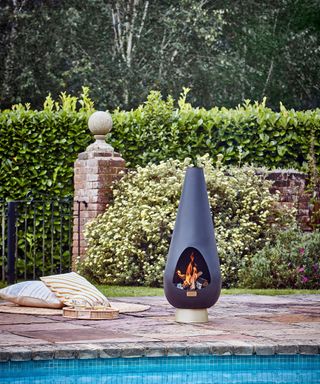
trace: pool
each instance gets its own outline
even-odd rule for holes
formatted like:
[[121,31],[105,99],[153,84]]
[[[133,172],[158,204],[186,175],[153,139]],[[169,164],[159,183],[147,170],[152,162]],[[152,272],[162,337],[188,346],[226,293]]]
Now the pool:
[[303,384],[320,384],[320,355],[300,355],[246,356],[225,356],[211,355],[209,356],[157,357],[135,358],[115,358],[82,360],[78,359],[72,360],[58,360],[15,362],[0,363],[0,384],[6,384],[96,384],[207,384]]

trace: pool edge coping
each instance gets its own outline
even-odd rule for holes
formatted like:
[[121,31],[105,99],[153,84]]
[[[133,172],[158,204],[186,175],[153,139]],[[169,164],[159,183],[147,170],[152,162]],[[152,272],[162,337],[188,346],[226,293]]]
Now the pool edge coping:
[[143,343],[126,343],[112,344],[104,343],[68,344],[53,344],[20,346],[0,347],[0,362],[16,361],[74,359],[136,358],[143,357],[160,357],[183,356],[224,355],[246,356],[255,355],[261,356],[282,355],[315,355],[320,354],[320,344],[302,343],[261,344],[216,342],[197,343],[190,346],[190,342],[173,343],[153,342]]

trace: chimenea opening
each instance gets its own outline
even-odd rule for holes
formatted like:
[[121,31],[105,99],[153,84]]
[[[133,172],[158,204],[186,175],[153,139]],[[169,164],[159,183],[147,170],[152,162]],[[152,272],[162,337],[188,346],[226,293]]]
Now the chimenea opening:
[[176,287],[185,291],[187,295],[195,296],[199,290],[206,288],[210,282],[210,274],[205,260],[201,254],[198,250],[192,247],[188,247],[188,248],[184,250],[178,261],[173,279],[173,283],[177,286]]

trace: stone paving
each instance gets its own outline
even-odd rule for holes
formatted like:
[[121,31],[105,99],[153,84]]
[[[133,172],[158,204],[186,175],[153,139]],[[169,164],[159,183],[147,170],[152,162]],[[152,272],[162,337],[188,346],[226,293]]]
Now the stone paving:
[[62,358],[96,358],[117,357],[197,355],[206,354],[266,355],[275,354],[320,354],[320,295],[259,296],[253,295],[223,295],[215,306],[209,309],[209,323],[189,324],[176,323],[174,319],[174,310],[163,297],[118,298],[112,301],[119,301],[150,305],[150,309],[140,313],[122,314],[118,319],[93,321],[67,319],[60,316],[45,316],[23,315],[0,313],[0,361]]

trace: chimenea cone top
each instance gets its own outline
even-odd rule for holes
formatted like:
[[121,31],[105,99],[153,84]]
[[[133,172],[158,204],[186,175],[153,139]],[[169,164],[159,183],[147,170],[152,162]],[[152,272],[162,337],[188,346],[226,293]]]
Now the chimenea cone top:
[[[194,167],[187,169],[175,225],[169,250],[164,278],[164,287],[166,296],[169,302],[174,306],[178,308],[194,309],[209,308],[217,301],[220,294],[221,284],[221,279],[219,262],[214,232],[214,228],[207,193],[203,170],[202,168]],[[177,273],[180,277],[187,273],[185,267],[194,256],[196,269],[194,274],[196,280],[198,275],[205,284],[193,284],[188,287],[185,281],[181,284],[177,284]],[[182,265],[185,270],[180,270]],[[202,272],[200,276],[198,272]]]
[[206,185],[202,168],[194,167],[187,169],[179,206],[174,229],[173,238],[179,243],[184,243],[185,239],[195,244],[202,243],[202,241],[213,235],[214,231],[213,223],[208,200]]

